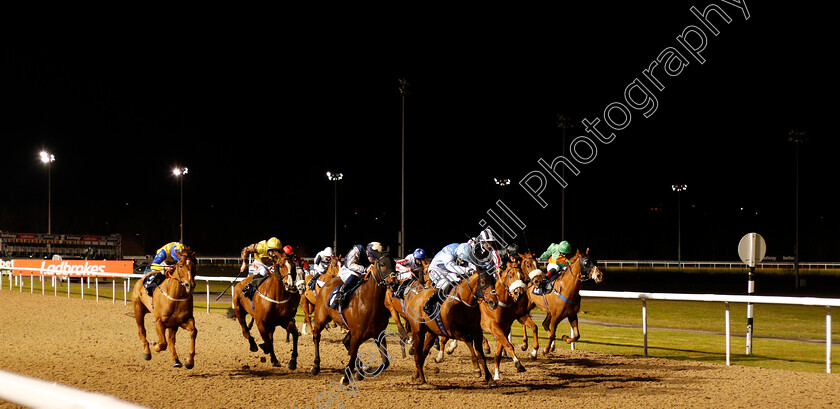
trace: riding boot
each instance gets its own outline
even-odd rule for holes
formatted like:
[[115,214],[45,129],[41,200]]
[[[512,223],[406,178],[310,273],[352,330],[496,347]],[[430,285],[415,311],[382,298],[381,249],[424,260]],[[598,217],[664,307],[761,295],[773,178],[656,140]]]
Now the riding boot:
[[359,279],[359,277],[355,275],[350,275],[346,281],[344,282],[336,295],[335,300],[336,305],[340,305],[343,304],[345,295],[346,295],[346,290],[356,283]]
[[318,279],[319,278],[321,274],[320,273],[316,273],[311,279],[309,283],[308,284],[309,289],[313,291],[315,291]]
[[437,310],[436,306],[440,305],[444,302],[444,298],[449,292],[452,288],[452,284],[447,284],[441,289],[439,289],[433,293],[429,300],[424,307],[424,312],[426,312],[427,316],[432,317],[436,310]]

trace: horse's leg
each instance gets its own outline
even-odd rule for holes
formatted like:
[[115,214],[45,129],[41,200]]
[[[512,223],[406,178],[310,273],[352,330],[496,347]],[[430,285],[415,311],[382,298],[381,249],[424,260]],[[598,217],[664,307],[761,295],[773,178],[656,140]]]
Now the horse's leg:
[[556,336],[556,329],[559,319],[557,320],[552,319],[550,323],[549,332],[549,337],[546,346],[544,350],[544,354],[547,355],[554,350],[554,343]]
[[301,335],[307,335],[307,327],[308,325],[311,331],[311,318],[310,316],[312,312],[311,310],[314,306],[309,302],[308,298],[303,297],[302,301],[304,314],[304,322],[302,330]]
[[[482,336],[482,348],[485,355],[487,355],[491,353],[491,349],[490,348],[489,343],[486,338],[487,337]],[[498,343],[498,338],[497,341]]]
[[151,360],[151,352],[146,335],[145,322],[145,315],[149,312],[139,299],[137,297],[134,302],[135,318],[138,328],[139,337],[140,337],[144,352],[141,356],[145,360]]
[[515,367],[518,372],[524,372],[525,368],[518,359],[516,355],[512,344],[508,340],[506,335],[510,330],[509,326],[506,331],[495,321],[490,322],[490,331],[496,339],[496,351],[494,359],[495,365],[495,372],[494,379],[499,381],[500,377],[499,373],[502,351],[506,351],[513,361]]
[[481,349],[480,341],[466,341],[464,342],[470,352],[472,365],[473,365],[473,372],[477,377],[481,377],[481,369],[479,368],[478,357],[476,353],[476,349]]
[[568,344],[570,344],[580,339],[580,335],[578,329],[578,318],[576,313],[568,316],[568,320],[571,326],[573,334],[573,337],[569,337],[569,336],[565,334],[560,338]]
[[[520,318],[523,323],[523,334],[527,333],[526,332],[525,326],[530,327],[533,333],[533,337],[534,341],[533,349],[529,355],[532,359],[536,359],[539,347],[538,334],[538,327],[533,321],[529,315],[525,316]],[[527,343],[526,343],[523,350],[527,350]]]
[[174,364],[172,366],[179,369],[182,365],[177,354],[175,344],[178,327],[177,326],[169,328],[168,339],[170,345],[170,349]]
[[523,325],[523,342],[520,348],[522,351],[526,351],[528,348],[528,337],[526,327],[527,326],[526,321],[529,317],[528,315],[521,317],[520,316],[517,320]]
[[240,303],[245,297],[236,297],[241,293],[235,293],[234,298],[234,312],[237,319],[241,327],[243,337],[249,342],[249,349],[251,352],[255,352],[258,350],[257,345],[254,339],[250,333],[250,329],[247,325],[245,321],[247,313]]
[[197,335],[197,328],[195,327],[195,323],[194,318],[191,317],[187,322],[180,326],[190,333],[191,343],[190,353],[189,353],[185,367],[187,369],[192,369],[194,365],[195,348],[195,344]]
[[156,332],[158,336],[159,341],[155,345],[155,352],[160,352],[167,349],[167,344],[165,332],[165,328],[162,320],[158,316],[155,319]]
[[311,328],[312,332],[313,342],[315,349],[315,354],[312,367],[309,372],[313,375],[318,375],[320,371],[320,346],[321,332],[325,326],[329,321],[329,316],[322,310],[315,309],[314,314],[315,321]]
[[[447,348],[446,347],[446,340],[448,339],[443,336],[434,336],[433,345],[438,343],[438,352],[434,359],[435,363],[440,363],[444,361],[444,352]],[[454,350],[454,346],[452,349]]]
[[348,364],[345,368],[344,375],[340,381],[342,385],[349,385],[350,383],[348,376],[355,376],[358,381],[364,379],[361,373],[361,369],[357,372],[356,362],[360,345],[359,339],[351,336],[348,345],[348,349],[349,359]]
[[472,337],[473,341],[472,342],[473,349],[477,350],[478,358],[481,362],[484,375],[484,379],[488,382],[488,386],[492,387],[496,387],[496,382],[492,378],[488,367],[486,363],[486,358],[481,347],[481,342],[479,339],[482,335],[480,330],[474,335]]
[[279,366],[279,362],[275,356],[274,347],[273,336],[275,328],[274,325],[268,326],[261,320],[256,323],[262,339],[264,343],[257,345],[262,349],[263,353],[269,355],[272,366]]
[[449,345],[445,347],[446,353],[450,355],[454,352],[455,348],[457,347],[458,341],[457,339],[452,339],[449,343]]
[[291,358],[288,364],[288,368],[291,370],[295,370],[296,368],[298,353],[298,339],[300,335],[297,329],[295,321],[291,320],[286,328],[287,332],[292,334],[293,348]]
[[[425,372],[423,367],[426,359],[435,341],[438,337],[433,333],[426,333],[427,329],[424,324],[418,324],[421,328],[421,332],[415,336],[415,362],[416,368],[415,375],[415,379],[419,379],[421,385],[426,384]],[[422,340],[422,346],[419,344]]]

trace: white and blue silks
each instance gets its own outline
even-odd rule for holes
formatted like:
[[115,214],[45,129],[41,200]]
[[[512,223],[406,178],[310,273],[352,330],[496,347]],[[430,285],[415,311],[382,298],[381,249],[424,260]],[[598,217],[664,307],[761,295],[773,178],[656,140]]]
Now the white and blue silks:
[[435,288],[444,289],[448,286],[453,286],[462,280],[467,278],[478,268],[473,264],[468,262],[466,267],[459,264],[456,251],[460,243],[453,243],[446,246],[434,256],[429,266],[429,277]]

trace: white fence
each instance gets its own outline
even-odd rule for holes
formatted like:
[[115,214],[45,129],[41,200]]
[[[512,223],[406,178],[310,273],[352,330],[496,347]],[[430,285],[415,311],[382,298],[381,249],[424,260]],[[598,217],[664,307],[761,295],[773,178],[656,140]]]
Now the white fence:
[[644,355],[648,356],[647,310],[646,305],[646,300],[691,301],[714,302],[721,302],[725,304],[725,343],[726,365],[730,365],[731,352],[730,343],[731,338],[730,325],[730,303],[777,304],[811,306],[825,306],[826,310],[825,322],[826,328],[826,373],[831,373],[831,313],[830,308],[840,306],[840,299],[804,297],[791,297],[744,295],[690,294],[657,293],[604,291],[581,290],[580,295],[586,297],[632,299],[640,299],[642,311],[642,326],[644,349]]

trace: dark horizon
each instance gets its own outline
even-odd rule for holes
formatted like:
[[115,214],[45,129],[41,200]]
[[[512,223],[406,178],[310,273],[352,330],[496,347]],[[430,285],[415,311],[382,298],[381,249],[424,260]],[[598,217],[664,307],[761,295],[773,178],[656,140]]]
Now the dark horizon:
[[[677,230],[680,225],[682,260],[737,260],[737,243],[744,234],[758,231],[768,243],[768,256],[794,256],[797,155],[787,136],[791,130],[806,130],[808,141],[799,146],[799,261],[838,261],[840,216],[824,186],[830,180],[838,139],[831,136],[832,96],[838,80],[815,59],[831,47],[828,13],[802,5],[747,4],[747,12],[726,1],[696,3],[525,6],[512,4],[484,5],[482,9],[447,10],[445,18],[424,19],[410,10],[395,10],[400,20],[320,22],[304,32],[251,21],[225,28],[184,25],[180,30],[136,31],[133,24],[85,33],[54,27],[14,35],[2,52],[3,98],[0,230],[27,233],[47,232],[47,169],[37,159],[42,148],[57,156],[50,166],[51,231],[58,234],[121,234],[125,243],[148,253],[179,237],[179,182],[170,172],[175,165],[189,167],[184,183],[184,239],[202,255],[235,255],[246,245],[275,235],[311,256],[333,242],[333,185],[324,174],[330,170],[344,173],[338,189],[339,253],[358,243],[380,240],[395,249],[400,225],[401,77],[411,84],[405,102],[407,247],[433,252],[480,232],[482,219],[501,232],[487,213],[503,195],[493,178],[510,178],[503,200],[526,226],[513,242],[538,253],[560,238],[561,190],[546,170],[545,209],[518,184],[528,174],[565,153],[556,115],[572,115],[575,128],[567,129],[566,146],[579,135],[594,141],[597,152],[589,163],[575,162],[580,174],[567,174],[565,239],[603,259],[677,259]],[[630,106],[625,128],[612,131],[603,113],[613,101],[630,105],[624,92],[637,79],[657,102],[655,109]],[[662,91],[644,73],[669,48],[680,50],[688,62],[676,76],[657,71]],[[676,38],[692,25],[705,34],[702,65]],[[708,21],[720,32],[716,36],[690,11],[692,6],[702,13],[712,3],[729,16],[729,24],[712,12]],[[599,130],[617,135],[609,144],[598,140],[581,122],[600,118]],[[687,184],[678,219],[673,184]],[[636,87],[630,97],[641,101],[642,88]]]

